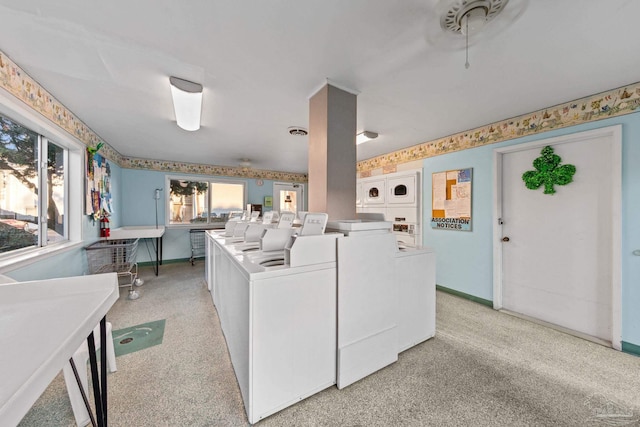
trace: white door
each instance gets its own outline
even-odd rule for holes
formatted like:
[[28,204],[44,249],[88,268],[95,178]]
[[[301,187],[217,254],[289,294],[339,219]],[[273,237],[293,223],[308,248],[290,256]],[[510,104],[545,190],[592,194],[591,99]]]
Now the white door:
[[297,214],[298,211],[304,210],[303,203],[303,184],[281,183],[273,183],[273,210],[280,212],[289,211]]
[[[609,342],[617,349],[620,345],[620,255],[621,233],[620,207],[621,203],[620,137],[621,127],[615,126],[496,150],[496,224],[494,236],[499,271],[494,271],[497,280],[494,286],[494,303],[496,307],[522,314]],[[527,189],[522,178],[523,172],[536,169],[532,164],[545,146],[550,146],[562,160],[560,165],[573,164],[577,168],[573,180],[569,185],[554,185],[555,194],[543,194],[544,186],[536,190]]]

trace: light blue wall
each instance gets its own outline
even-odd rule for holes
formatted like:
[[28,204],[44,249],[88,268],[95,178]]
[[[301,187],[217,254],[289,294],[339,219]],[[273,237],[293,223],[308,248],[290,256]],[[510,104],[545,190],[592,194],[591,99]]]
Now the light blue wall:
[[[153,197],[155,188],[162,188],[161,197],[158,203],[158,222],[161,226],[165,220],[166,196],[167,188],[165,188],[166,176],[183,176],[187,174],[176,174],[159,171],[123,169],[122,174],[121,194],[122,218],[121,225],[131,226],[136,225],[155,225],[155,201]],[[163,260],[185,259],[191,256],[189,233],[189,227],[178,227],[167,227],[163,239]],[[217,177],[198,175],[190,175],[195,178],[202,179],[218,178],[245,181],[247,185],[247,203],[264,204],[264,196],[273,196],[273,180],[263,180],[263,186],[257,186],[254,179],[244,179],[225,177]],[[156,259],[149,254],[156,254],[150,242],[145,240],[139,244],[137,258],[140,263]]]
[[76,276],[85,274],[87,270],[87,262],[85,252],[83,248],[75,248],[53,256],[44,258],[26,267],[8,272],[7,275],[18,281],[40,280],[54,278]]
[[[439,285],[489,300],[493,300],[493,244],[492,240],[493,232],[493,152],[495,148],[564,135],[618,124],[622,124],[622,325],[623,341],[640,345],[640,257],[632,255],[632,251],[640,248],[640,223],[637,212],[640,208],[640,114],[636,113],[530,136],[509,141],[424,159],[424,225],[423,239],[424,245],[434,247],[437,254],[437,281]],[[432,173],[452,169],[459,169],[473,167],[472,232],[434,230],[430,228],[431,184]]]
[[259,204],[263,205],[263,211],[267,211],[272,210],[272,207],[264,207],[264,196],[273,196],[273,181],[263,180],[263,186],[258,186],[255,179],[249,179],[247,187],[248,195],[248,199],[247,203],[255,204]]

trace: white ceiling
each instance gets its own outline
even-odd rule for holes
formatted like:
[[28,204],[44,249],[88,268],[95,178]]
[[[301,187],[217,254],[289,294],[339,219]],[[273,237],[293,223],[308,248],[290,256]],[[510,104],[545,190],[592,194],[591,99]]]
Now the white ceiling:
[[[379,132],[379,138],[359,146],[357,159],[361,160],[518,115],[639,81],[640,45],[637,20],[640,15],[640,0],[531,0],[519,19],[509,23],[494,21],[493,36],[471,41],[470,68],[465,70],[465,51],[428,42],[440,31],[437,12],[448,0],[113,0],[100,2],[95,0],[0,0],[0,49],[106,141],[125,156],[231,166],[238,166],[241,158],[249,158],[254,168],[295,172],[307,172],[307,137],[288,135],[288,126],[308,127],[308,99],[329,80],[335,84],[358,92],[357,129]],[[176,126],[168,83],[171,75],[204,84],[202,127],[198,132],[185,132]],[[525,4],[522,0],[511,0],[504,11]]]

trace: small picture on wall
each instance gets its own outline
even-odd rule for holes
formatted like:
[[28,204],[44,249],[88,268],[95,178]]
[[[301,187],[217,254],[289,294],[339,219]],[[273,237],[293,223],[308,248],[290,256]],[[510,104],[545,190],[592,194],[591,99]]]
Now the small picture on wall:
[[273,197],[271,196],[265,196],[264,199],[264,206],[267,207],[272,207],[273,205]]

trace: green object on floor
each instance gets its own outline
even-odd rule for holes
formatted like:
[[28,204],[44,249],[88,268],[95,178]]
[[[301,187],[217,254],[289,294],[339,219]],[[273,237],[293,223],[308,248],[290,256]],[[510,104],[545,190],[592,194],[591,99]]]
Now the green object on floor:
[[115,355],[120,356],[134,352],[157,345],[162,344],[165,325],[165,319],[163,319],[113,331],[112,333],[114,344]]

